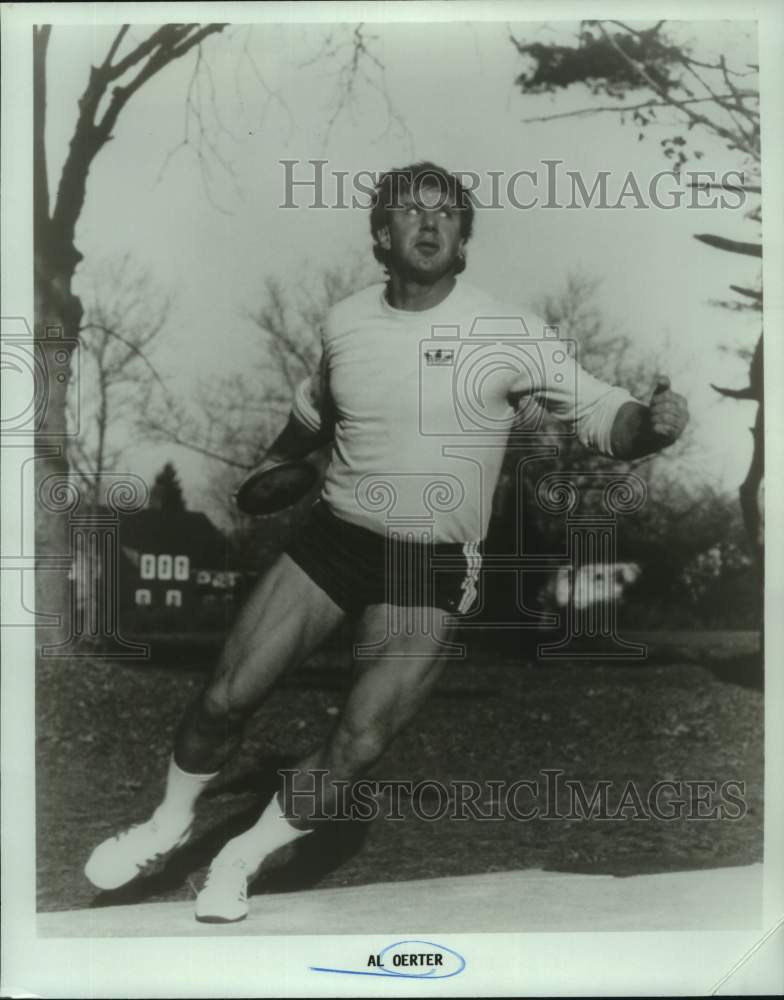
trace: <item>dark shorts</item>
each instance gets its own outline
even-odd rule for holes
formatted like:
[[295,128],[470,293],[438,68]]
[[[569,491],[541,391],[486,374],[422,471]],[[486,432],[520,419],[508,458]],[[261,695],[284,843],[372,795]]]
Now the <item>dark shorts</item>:
[[371,604],[384,604],[441,608],[455,614],[464,614],[477,605],[482,549],[480,543],[428,543],[392,534],[388,537],[337,518],[321,499],[313,505],[309,518],[285,551],[337,604],[349,613],[354,613]]

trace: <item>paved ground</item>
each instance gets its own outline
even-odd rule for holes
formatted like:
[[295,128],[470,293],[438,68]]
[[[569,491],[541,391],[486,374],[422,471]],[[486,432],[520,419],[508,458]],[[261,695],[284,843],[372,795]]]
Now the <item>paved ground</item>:
[[150,903],[38,914],[38,935],[49,937],[147,937],[284,934],[365,933],[415,934],[443,932],[726,930],[758,927],[763,867],[758,865],[627,877],[567,874],[533,870],[253,896],[248,920],[221,927],[196,923],[191,902]]

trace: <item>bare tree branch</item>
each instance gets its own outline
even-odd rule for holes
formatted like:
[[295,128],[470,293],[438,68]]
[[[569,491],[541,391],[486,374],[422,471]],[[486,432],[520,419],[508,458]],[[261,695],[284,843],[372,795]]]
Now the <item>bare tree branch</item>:
[[[120,112],[132,95],[146,82],[167,65],[185,54],[209,35],[223,30],[224,24],[210,24],[194,30],[194,25],[166,25],[156,31],[115,66],[92,66],[87,86],[79,102],[79,114],[63,168],[52,218],[53,237],[64,253],[72,246],[76,222],[84,202],[87,178],[92,161],[99,150],[110,138]],[[98,108],[110,83],[147,56],[147,60],[129,84],[114,87],[108,107],[101,118],[97,120]]]
[[761,193],[761,186],[757,185],[749,185],[744,183],[730,184],[702,181],[689,181],[688,187],[697,187],[712,190],[716,189],[719,190],[742,191],[749,193]]
[[[111,59],[116,52],[115,42],[119,45],[117,38],[113,44],[114,52],[110,52],[103,64],[106,68],[108,80],[111,81],[119,78],[161,44],[169,37],[171,25],[164,25],[153,32],[133,50],[115,65],[111,66]],[[123,25],[119,31],[126,32],[130,25]]]
[[106,139],[110,136],[120,112],[132,95],[146,82],[171,62],[185,54],[209,35],[223,30],[225,24],[211,24],[198,29],[189,37],[185,37],[194,25],[184,27],[167,25],[165,29],[167,35],[157,52],[153,53],[134,79],[128,84],[122,87],[114,87],[108,108],[96,127],[99,135]]
[[643,64],[626,53],[607,30],[601,22],[595,22],[605,40],[622,60],[661,98],[674,107],[679,109],[694,124],[699,124],[707,127],[718,135],[741,148],[755,159],[760,160],[760,152],[758,146],[749,144],[747,139],[742,138],[706,116],[694,112],[688,104],[672,96],[654,79]]
[[[206,121],[202,95],[201,78],[203,69],[207,80],[209,106],[219,131],[238,141],[225,125],[217,105],[214,83],[208,63],[202,59],[201,47],[199,46],[187,87],[183,115],[183,138],[168,151],[162,163],[155,184],[161,183],[170,163],[181,150],[189,148],[194,152],[198,163],[205,197],[216,210],[225,215],[232,214],[216,198],[212,187],[213,177],[209,163],[210,158],[216,161],[232,182],[236,194],[241,198],[242,194],[233,165],[221,154],[218,142],[210,138],[210,130]],[[191,124],[195,122],[195,141],[192,135]]]
[[753,299],[758,302],[763,302],[763,292],[756,290],[742,287],[735,285],[728,286],[734,291],[742,295]]
[[166,392],[166,386],[161,377],[145,353],[139,347],[128,340],[124,337],[116,330],[108,327],[100,323],[90,322],[80,326],[80,332],[93,330],[97,330],[103,333],[108,337],[113,337],[125,345],[129,350],[129,354],[121,360],[120,367],[124,368],[131,354],[137,355],[145,364],[154,378]]
[[708,234],[695,234],[694,238],[714,248],[749,256],[762,257],[762,246],[758,244],[738,241]]
[[[571,111],[521,119],[521,123],[529,123],[548,122],[554,120],[603,113],[609,113],[622,114],[627,112],[659,107],[670,107],[673,103],[669,100],[656,100],[652,99],[637,104],[614,106],[587,107]],[[711,103],[715,98],[705,96],[692,98],[681,102],[683,104]]]
[[[696,67],[696,62],[679,49],[677,58],[690,74],[694,77],[707,93],[711,101],[726,110],[739,133],[749,140],[753,140],[753,127],[751,132],[747,132],[743,125],[737,118],[735,113],[738,109],[737,97],[732,94],[732,90],[730,96],[731,100],[729,104],[724,96],[717,94]],[[732,88],[732,84],[725,76],[727,85]]]
[[[347,110],[353,110],[358,81],[363,82],[377,92],[383,100],[387,119],[386,125],[378,139],[388,134],[394,122],[413,149],[413,137],[406,123],[390,99],[386,82],[386,69],[383,63],[371,50],[368,43],[376,40],[377,36],[367,35],[365,23],[360,22],[352,27],[350,40],[332,45],[332,35],[328,36],[327,43],[317,58],[338,58],[339,53],[346,48],[350,48],[350,55],[346,62],[342,62],[337,72],[337,88],[332,112],[327,121],[324,136],[325,147],[338,120]],[[374,71],[369,73],[368,66]]]
[[241,469],[248,470],[253,467],[253,463],[240,462],[223,453],[212,450],[180,436],[179,432],[166,425],[158,423],[153,420],[146,425],[151,432],[158,432],[161,439],[178,445],[209,458],[214,459],[224,464]]
[[240,66],[246,63],[250,66],[252,72],[257,82],[267,94],[267,98],[263,103],[258,124],[259,129],[263,127],[271,103],[277,103],[286,114],[288,121],[288,134],[291,138],[293,123],[293,117],[289,106],[278,90],[269,86],[250,48],[250,40],[253,26],[248,26],[245,35],[241,52],[241,57],[237,64],[237,71],[235,71],[235,90],[240,97],[240,87],[238,73]]
[[739,400],[752,400],[756,399],[756,395],[752,387],[750,386],[740,390],[720,387],[710,382],[711,387],[722,396]]
[[[734,84],[730,78],[733,73],[727,66],[725,56],[722,54],[719,59],[719,66],[725,83],[731,92],[735,100],[737,110],[741,113],[757,120],[759,119],[759,114],[746,107],[742,99],[747,96],[746,92],[739,90]],[[752,69],[751,73],[755,72]]]
[[112,61],[123,39],[129,28],[129,24],[123,24],[119,30],[108,51],[105,59],[102,65],[102,69],[107,70],[111,67]]
[[[87,272],[83,278],[92,288],[85,295],[86,321],[78,327],[82,357],[78,385],[74,385],[68,401],[72,422],[77,432],[69,442],[69,458],[74,457],[83,473],[93,476],[92,501],[98,502],[101,486],[101,477],[119,461],[122,451],[110,442],[128,412],[131,422],[125,425],[125,433],[139,425],[138,396],[157,384],[167,397],[166,385],[149,357],[149,349],[166,324],[170,302],[152,283],[148,271],[136,266],[127,254],[123,258],[106,260],[101,267]],[[75,394],[79,395],[80,411],[76,412],[74,405]]]

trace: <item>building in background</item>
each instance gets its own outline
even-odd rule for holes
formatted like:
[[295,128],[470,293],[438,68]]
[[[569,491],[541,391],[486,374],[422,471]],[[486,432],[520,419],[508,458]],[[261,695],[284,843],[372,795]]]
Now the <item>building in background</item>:
[[231,543],[203,512],[160,509],[152,506],[120,519],[119,538],[122,556],[120,567],[120,597],[121,615],[126,631],[144,632],[173,627],[180,631],[193,632],[225,626],[233,617],[247,589],[248,575],[242,571],[239,555]]

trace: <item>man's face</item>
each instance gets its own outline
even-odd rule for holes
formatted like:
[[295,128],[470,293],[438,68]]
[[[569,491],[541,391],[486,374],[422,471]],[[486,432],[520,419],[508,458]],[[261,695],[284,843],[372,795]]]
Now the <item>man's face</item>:
[[389,270],[405,277],[410,277],[425,283],[433,282],[452,272],[465,243],[461,236],[461,212],[454,206],[454,200],[434,186],[424,185],[414,193],[401,193],[397,205],[387,210],[387,224],[377,234],[381,246],[390,252]]

